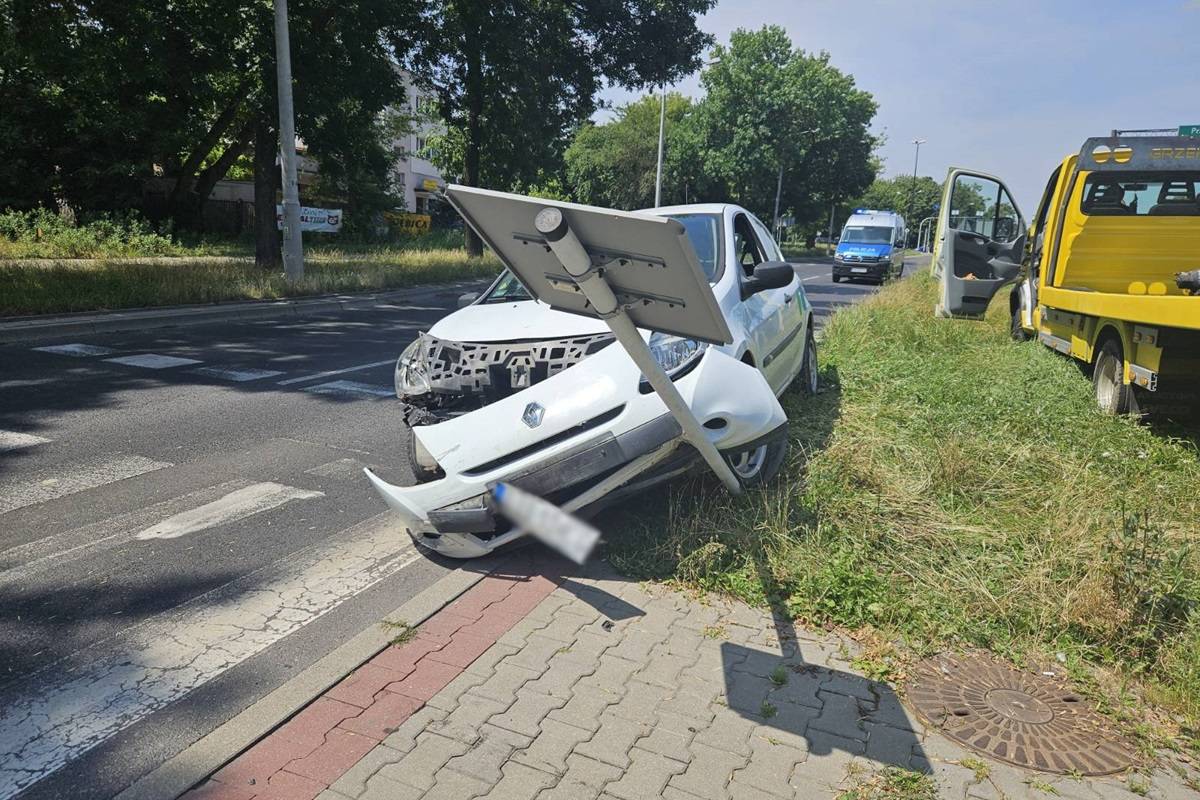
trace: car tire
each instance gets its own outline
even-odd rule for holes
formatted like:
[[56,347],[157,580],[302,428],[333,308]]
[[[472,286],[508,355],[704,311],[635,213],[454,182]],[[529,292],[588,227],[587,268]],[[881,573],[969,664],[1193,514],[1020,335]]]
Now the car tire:
[[761,440],[752,447],[739,451],[724,453],[727,462],[742,486],[749,489],[762,487],[774,479],[781,469],[788,447],[788,426],[783,426],[767,440]]
[[836,284],[841,282],[842,278],[842,277],[835,274],[831,276],[832,278],[832,282]]
[[1031,337],[1023,327],[1022,317],[1020,305],[1018,304],[1011,314],[1010,327],[1010,336],[1015,341],[1021,342],[1028,341]]
[[1133,386],[1124,382],[1124,361],[1122,347],[1119,341],[1114,338],[1109,338],[1104,343],[1095,359],[1093,370],[1093,383],[1098,407],[1103,413],[1111,415],[1123,415],[1137,412],[1137,406]]
[[819,366],[816,347],[812,327],[808,326],[805,336],[806,337],[802,368],[798,376],[799,387],[804,396],[815,396],[819,390]]

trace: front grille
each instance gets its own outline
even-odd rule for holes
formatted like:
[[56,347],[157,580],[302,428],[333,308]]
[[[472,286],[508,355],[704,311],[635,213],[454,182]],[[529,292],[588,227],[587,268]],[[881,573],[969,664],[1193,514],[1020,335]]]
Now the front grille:
[[433,391],[442,394],[480,394],[492,401],[525,389],[574,365],[615,341],[610,332],[557,339],[490,343],[458,342],[438,339],[425,334],[425,355]]

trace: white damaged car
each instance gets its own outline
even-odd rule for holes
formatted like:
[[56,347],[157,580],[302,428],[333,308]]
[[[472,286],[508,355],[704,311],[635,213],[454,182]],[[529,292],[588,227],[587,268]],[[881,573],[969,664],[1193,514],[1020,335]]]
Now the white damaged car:
[[[680,440],[681,428],[601,319],[560,312],[534,300],[508,269],[487,290],[419,336],[400,356],[395,371],[396,390],[412,433],[410,457],[417,484],[397,487],[369,471],[368,477],[416,542],[446,556],[462,558],[484,555],[521,535],[484,503],[488,488],[501,480],[582,513],[678,475],[700,461],[695,450]],[[760,485],[778,472],[787,448],[786,419],[776,398],[798,379],[803,392],[816,392],[818,377],[811,308],[801,283],[764,225],[746,210],[730,204],[671,206],[640,212],[671,218],[682,225],[734,338],[731,344],[718,346],[644,330],[649,347],[744,486]]]

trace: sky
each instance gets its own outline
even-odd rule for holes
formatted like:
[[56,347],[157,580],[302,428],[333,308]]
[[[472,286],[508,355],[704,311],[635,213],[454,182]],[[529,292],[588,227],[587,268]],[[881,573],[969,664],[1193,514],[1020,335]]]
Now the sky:
[[[886,138],[878,153],[884,163],[883,175],[912,174],[915,148],[911,140],[921,138],[919,173],[943,181],[949,166],[968,167],[998,176],[1010,189],[1027,220],[1033,213],[1052,169],[1068,154],[1078,151],[1086,137],[1109,134],[1114,129],[1171,127],[1200,123],[1200,0],[989,0],[908,0],[904,2],[874,2],[870,0],[723,0],[699,22],[724,45],[733,29],[780,25],[787,30],[795,46],[811,52],[829,51],[833,65],[854,76],[859,87],[871,92],[879,105],[872,131]],[[674,89],[697,98],[702,94],[698,73],[678,83]],[[618,105],[637,96],[615,88],[602,94],[604,100]]]

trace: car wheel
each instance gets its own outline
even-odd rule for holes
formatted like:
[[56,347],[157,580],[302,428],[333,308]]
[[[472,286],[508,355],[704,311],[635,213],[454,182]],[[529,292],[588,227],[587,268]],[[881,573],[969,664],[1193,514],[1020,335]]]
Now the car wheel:
[[787,428],[783,427],[767,441],[759,443],[747,449],[725,454],[727,462],[743,487],[754,488],[763,486],[777,475],[781,467],[788,448]]
[[832,282],[836,284],[836,283],[840,283],[842,279],[841,277],[836,274],[832,275]]
[[806,330],[806,337],[802,368],[799,377],[800,388],[804,395],[811,396],[817,394],[819,387],[819,368],[816,347],[811,326]]
[[1012,339],[1019,342],[1028,341],[1031,337],[1023,328],[1021,308],[1018,304],[1011,313],[1010,330],[1010,334]]
[[1124,382],[1124,364],[1122,348],[1118,341],[1110,338],[1103,345],[1095,361],[1093,373],[1093,383],[1098,406],[1102,412],[1112,415],[1121,415],[1135,412],[1137,408],[1132,386]]

